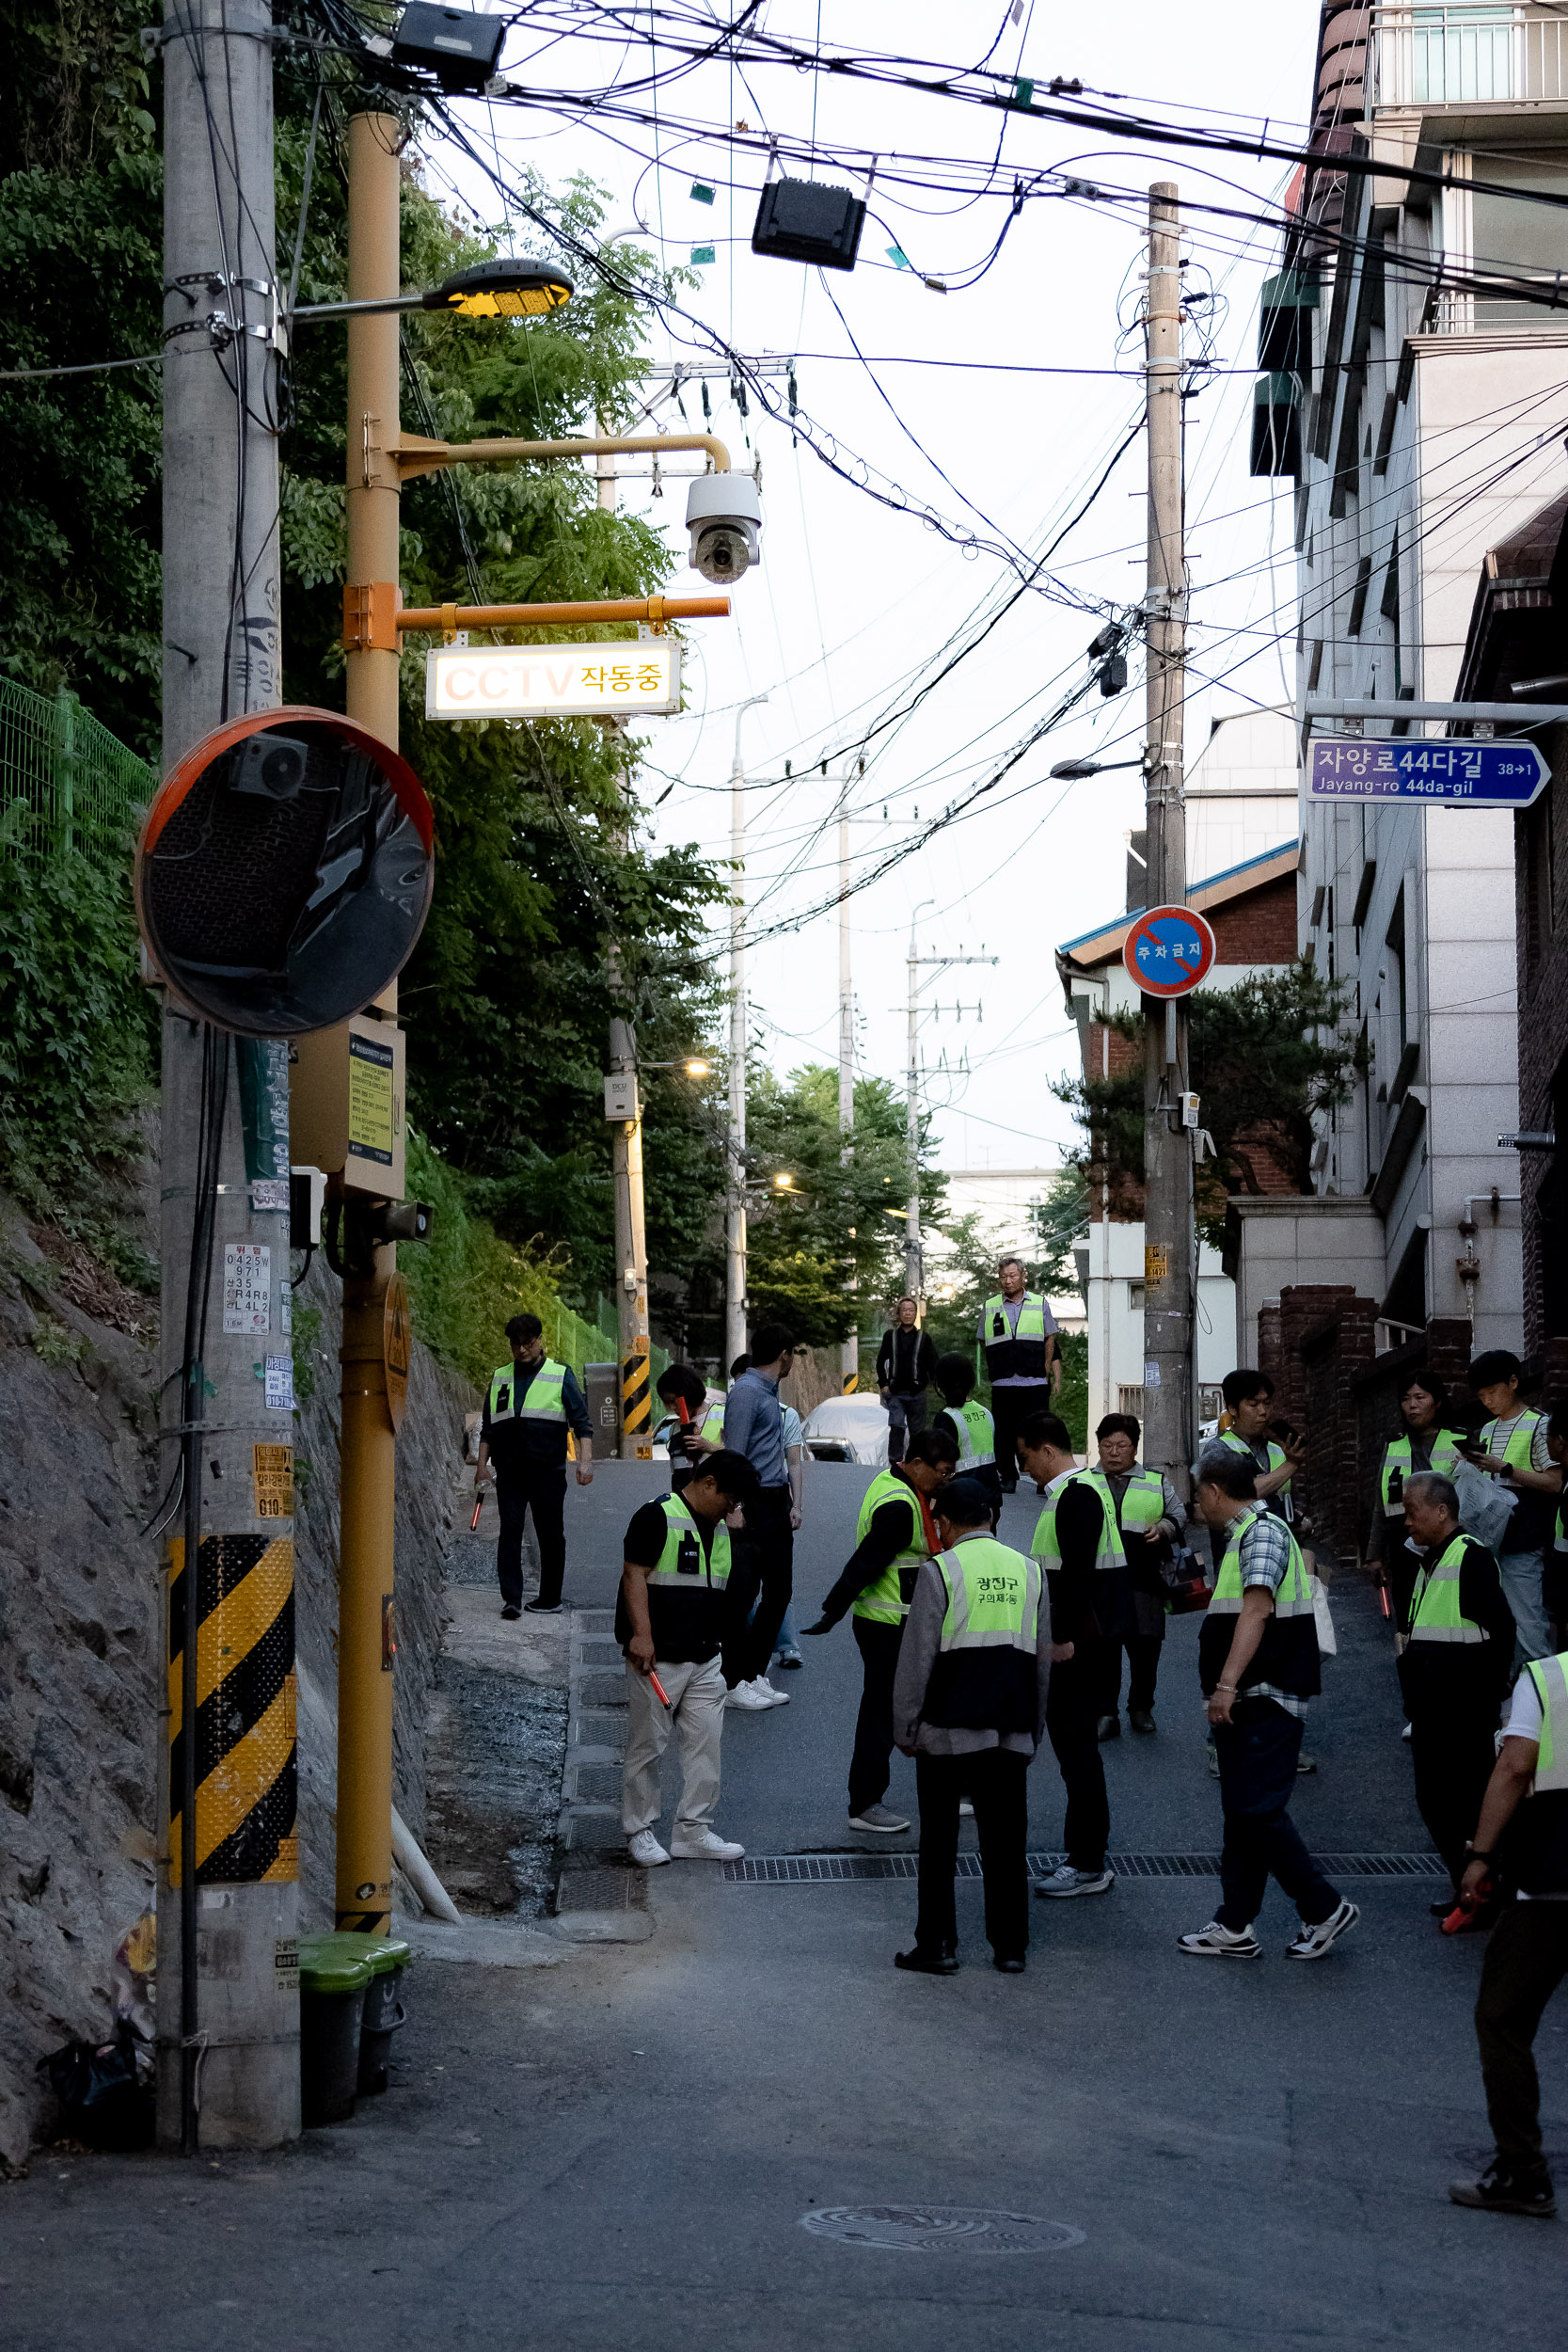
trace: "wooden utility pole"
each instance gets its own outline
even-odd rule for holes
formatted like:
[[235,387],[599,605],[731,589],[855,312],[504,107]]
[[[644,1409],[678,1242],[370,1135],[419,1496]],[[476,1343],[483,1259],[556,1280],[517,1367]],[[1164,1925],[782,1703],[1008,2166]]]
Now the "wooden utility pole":
[[[1150,187],[1146,367],[1148,465],[1147,594],[1147,859],[1149,905],[1184,905],[1187,888],[1183,764],[1183,721],[1186,591],[1184,559],[1179,194],[1174,183],[1159,183]],[[1191,1147],[1180,1117],[1179,1093],[1187,1087],[1187,1011],[1184,998],[1164,1003],[1145,996],[1145,1232],[1144,1458],[1148,1467],[1164,1470],[1185,1497],[1190,1449],[1190,1404],[1195,1240]]]

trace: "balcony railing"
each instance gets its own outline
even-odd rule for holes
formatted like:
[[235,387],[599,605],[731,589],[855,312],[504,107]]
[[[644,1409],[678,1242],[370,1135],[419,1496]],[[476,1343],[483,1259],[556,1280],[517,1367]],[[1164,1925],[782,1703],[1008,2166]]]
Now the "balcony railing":
[[1524,5],[1387,5],[1373,8],[1372,108],[1453,105],[1568,99],[1568,20],[1556,8]]

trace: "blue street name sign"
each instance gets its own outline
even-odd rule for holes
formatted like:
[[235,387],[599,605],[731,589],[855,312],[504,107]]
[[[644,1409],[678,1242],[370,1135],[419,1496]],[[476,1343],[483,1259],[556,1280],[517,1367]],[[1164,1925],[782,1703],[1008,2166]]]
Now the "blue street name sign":
[[1312,742],[1307,775],[1309,795],[1316,799],[1401,800],[1465,806],[1528,807],[1539,795],[1549,778],[1549,764],[1533,744],[1518,740],[1330,738]]

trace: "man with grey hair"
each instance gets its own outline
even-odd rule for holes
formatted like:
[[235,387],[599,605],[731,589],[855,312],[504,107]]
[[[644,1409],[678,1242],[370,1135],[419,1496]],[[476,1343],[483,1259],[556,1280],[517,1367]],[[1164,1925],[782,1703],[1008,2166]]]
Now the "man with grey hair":
[[1008,1253],[998,1262],[999,1291],[984,1301],[976,1336],[984,1350],[995,1426],[995,1461],[1004,1493],[1015,1492],[1019,1475],[1018,1437],[1025,1422],[1037,1413],[1051,1411],[1061,1386],[1062,1374],[1053,1314],[1043,1295],[1029,1291],[1022,1259]]
[[1493,1552],[1460,1528],[1457,1490],[1448,1477],[1427,1470],[1407,1477],[1402,1492],[1408,1541],[1419,1563],[1402,1631],[1407,1641],[1399,1663],[1418,1809],[1452,1881],[1454,1895],[1433,1904],[1434,1916],[1452,1909],[1495,1757],[1494,1737],[1513,1660],[1514,1627]]

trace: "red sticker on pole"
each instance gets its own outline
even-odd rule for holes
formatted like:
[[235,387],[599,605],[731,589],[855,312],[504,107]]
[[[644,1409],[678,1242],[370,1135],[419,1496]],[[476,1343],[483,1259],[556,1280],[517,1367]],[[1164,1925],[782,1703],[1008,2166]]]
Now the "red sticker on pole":
[[1207,975],[1215,961],[1216,945],[1213,930],[1203,916],[1188,907],[1166,905],[1145,911],[1128,930],[1122,959],[1128,975],[1144,993],[1164,1000],[1178,997],[1195,989]]

